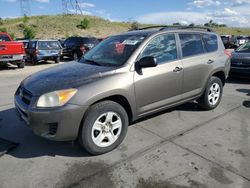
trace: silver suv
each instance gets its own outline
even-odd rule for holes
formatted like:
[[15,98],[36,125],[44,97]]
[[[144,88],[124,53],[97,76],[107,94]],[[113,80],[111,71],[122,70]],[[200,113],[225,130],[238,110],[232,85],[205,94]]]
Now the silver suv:
[[162,26],[156,29],[146,28],[132,31],[109,37],[87,53],[80,61],[60,65],[34,74],[25,79],[20,85],[15,94],[15,105],[20,116],[31,128],[36,134],[49,139],[62,141],[79,139],[82,146],[91,154],[96,155],[111,151],[123,141],[130,123],[140,118],[159,111],[191,101],[196,100],[202,109],[209,110],[216,108],[220,102],[224,85],[230,69],[230,54],[225,50],[220,37],[209,29],[189,27],[170,27]]

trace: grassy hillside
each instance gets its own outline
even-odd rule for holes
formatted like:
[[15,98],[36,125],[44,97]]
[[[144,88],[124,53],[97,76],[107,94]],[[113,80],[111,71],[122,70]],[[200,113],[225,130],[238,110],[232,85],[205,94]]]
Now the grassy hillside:
[[[25,25],[28,25],[34,27],[36,34],[36,38],[63,38],[74,35],[78,35],[85,36],[89,35],[98,37],[105,36],[125,31],[129,29],[130,25],[129,23],[121,22],[111,22],[102,18],[93,16],[68,15],[56,15],[52,16],[34,16],[29,18]],[[24,18],[17,18],[15,19],[6,19],[1,21],[0,28],[6,28],[9,33],[13,33],[17,38],[23,38]],[[250,35],[250,28],[220,28],[222,27],[216,29],[217,32],[221,34],[246,35]],[[88,18],[90,21],[90,28],[85,30],[77,28],[77,26],[84,18]]]
[[[91,16],[69,15],[57,15],[55,16],[34,16],[29,18],[26,24],[27,25],[33,26],[36,31],[36,38],[64,38],[68,36],[75,35],[80,35],[84,36],[88,35],[95,36],[99,37],[108,35],[125,31],[129,28],[129,24],[127,23],[111,22],[98,17]],[[0,25],[0,28],[6,28],[9,33],[14,33],[16,37],[20,38],[24,37],[22,33],[24,25],[22,18],[17,18],[15,19],[8,19],[4,20],[2,25]],[[85,30],[77,28],[77,26],[85,17],[89,19],[90,23],[90,28]]]

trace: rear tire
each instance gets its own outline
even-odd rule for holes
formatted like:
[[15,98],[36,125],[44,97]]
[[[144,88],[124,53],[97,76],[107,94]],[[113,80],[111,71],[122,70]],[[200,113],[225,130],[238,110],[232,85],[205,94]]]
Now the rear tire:
[[76,62],[77,61],[79,60],[77,52],[74,52],[73,54],[73,58]]
[[89,153],[93,155],[98,155],[106,153],[114,149],[119,146],[124,139],[126,135],[128,127],[128,117],[127,113],[123,107],[119,104],[115,102],[111,101],[105,101],[92,105],[90,109],[86,112],[81,129],[79,133],[79,141],[82,147]]
[[18,68],[24,68],[25,66],[25,61],[21,61],[23,62],[17,63]]
[[55,63],[58,64],[60,61],[60,57],[58,57],[55,59]]
[[221,79],[220,79],[217,77],[211,77],[209,80],[204,92],[200,99],[198,101],[199,106],[203,109],[206,110],[211,110],[216,108],[219,104],[220,103],[223,92],[223,85]]
[[33,65],[37,65],[37,62],[33,56],[31,58],[31,62]]

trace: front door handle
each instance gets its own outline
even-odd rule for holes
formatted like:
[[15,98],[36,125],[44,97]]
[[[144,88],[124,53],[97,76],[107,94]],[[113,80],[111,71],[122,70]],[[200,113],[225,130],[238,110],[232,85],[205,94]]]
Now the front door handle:
[[211,64],[215,62],[213,61],[215,60],[209,59],[207,63],[207,64]]
[[179,72],[183,70],[183,68],[181,67],[174,67],[176,68],[172,71],[175,72]]

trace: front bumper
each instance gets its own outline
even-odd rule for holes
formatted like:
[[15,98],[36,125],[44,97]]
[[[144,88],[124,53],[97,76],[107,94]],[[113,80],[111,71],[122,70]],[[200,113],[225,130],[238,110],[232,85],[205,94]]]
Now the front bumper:
[[241,74],[246,76],[246,75],[250,76],[250,68],[246,68],[236,67],[231,67],[230,74],[241,75]]
[[51,140],[60,141],[65,141],[74,140],[77,138],[83,115],[87,108],[85,107],[71,104],[67,104],[62,107],[47,109],[40,109],[32,107],[37,99],[31,99],[33,100],[29,105],[25,104],[20,96],[17,93],[15,96],[15,104],[18,116],[25,121],[28,126],[32,129],[35,134]]

